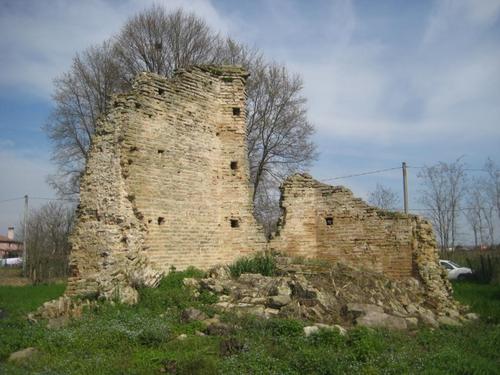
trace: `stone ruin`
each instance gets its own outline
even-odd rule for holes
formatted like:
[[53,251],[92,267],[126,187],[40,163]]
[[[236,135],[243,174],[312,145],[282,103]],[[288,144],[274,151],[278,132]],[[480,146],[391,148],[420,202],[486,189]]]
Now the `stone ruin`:
[[458,308],[451,296],[451,287],[438,263],[435,239],[431,225],[420,217],[385,211],[369,206],[344,187],[324,185],[306,174],[294,174],[283,183],[281,201],[282,213],[277,234],[269,242],[254,218],[246,143],[245,83],[248,75],[242,68],[231,66],[199,66],[179,71],[171,80],[148,72],[138,75],[130,92],[115,96],[108,110],[98,123],[81,185],[76,224],[70,240],[72,247],[70,263],[71,274],[65,298],[77,296],[117,299],[126,303],[135,303],[138,297],[137,286],[156,286],[163,275],[173,268],[182,270],[191,265],[206,270],[216,265],[231,263],[239,257],[263,251],[275,251],[293,257],[322,259],[358,270],[367,269],[389,280],[417,285],[427,305],[442,311]]

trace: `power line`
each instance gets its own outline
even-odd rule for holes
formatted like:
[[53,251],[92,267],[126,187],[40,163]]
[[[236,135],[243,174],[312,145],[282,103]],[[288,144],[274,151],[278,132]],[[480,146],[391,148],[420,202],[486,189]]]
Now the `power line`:
[[74,202],[78,201],[76,199],[62,198],[55,198],[37,197],[30,197],[30,199],[37,200],[41,200],[58,201],[67,201]]
[[[38,200],[57,201],[65,201],[74,202],[78,201],[76,199],[58,198],[37,197],[36,197],[29,197],[29,199],[34,200]],[[19,197],[17,198],[13,198],[2,200],[1,199],[0,203],[4,203],[14,201],[26,199],[23,197]]]
[[[483,172],[487,172],[489,171],[484,169],[478,168],[463,168],[464,171],[470,171]],[[416,169],[424,169],[429,168],[431,167],[419,166],[407,166],[407,168]]]
[[329,181],[333,180],[349,178],[354,177],[362,176],[367,175],[376,174],[393,170],[401,169],[401,167],[392,167],[394,168],[389,168],[364,172],[356,174],[347,175],[343,176],[329,178],[323,179],[321,180],[325,181]]
[[20,197],[18,198],[14,198],[3,200],[0,201],[0,203],[8,202],[13,201],[20,200],[24,199],[24,197]]

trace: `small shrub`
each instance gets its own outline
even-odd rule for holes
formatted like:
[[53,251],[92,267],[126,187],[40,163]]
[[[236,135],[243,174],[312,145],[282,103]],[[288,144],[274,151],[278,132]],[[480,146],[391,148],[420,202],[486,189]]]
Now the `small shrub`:
[[276,336],[303,336],[303,323],[299,321],[291,319],[272,319],[267,322],[267,329],[271,335]]
[[276,263],[275,255],[267,253],[259,253],[254,256],[244,257],[239,259],[229,266],[229,270],[232,277],[238,277],[244,273],[256,273],[261,274],[265,276],[271,276],[275,275],[277,270]]

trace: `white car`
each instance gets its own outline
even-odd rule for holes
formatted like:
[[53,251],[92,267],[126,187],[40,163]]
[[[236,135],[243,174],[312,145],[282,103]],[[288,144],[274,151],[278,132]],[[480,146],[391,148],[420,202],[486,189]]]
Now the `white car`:
[[445,268],[448,274],[448,279],[451,280],[463,280],[467,278],[472,275],[472,271],[471,269],[466,267],[462,267],[452,261],[448,260],[439,260],[440,265]]

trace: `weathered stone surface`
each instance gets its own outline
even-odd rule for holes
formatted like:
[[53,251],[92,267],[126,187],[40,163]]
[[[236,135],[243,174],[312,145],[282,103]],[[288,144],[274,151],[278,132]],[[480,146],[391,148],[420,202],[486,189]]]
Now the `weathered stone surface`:
[[363,303],[348,303],[346,306],[348,312],[355,314],[357,316],[365,315],[370,313],[373,312],[384,313],[384,309],[381,307],[376,305]]
[[[291,175],[281,186],[282,215],[276,236],[268,243],[253,216],[245,128],[245,85],[247,73],[239,67],[218,67],[200,66],[181,70],[171,79],[147,73],[137,75],[131,91],[115,97],[97,125],[84,175],[81,179],[80,199],[74,231],[71,237],[71,274],[65,296],[89,296],[132,304],[138,301],[138,286],[157,286],[163,275],[171,269],[184,269],[190,265],[209,270],[209,277],[200,281],[186,279],[185,286],[227,296],[216,303],[219,308],[250,311],[266,317],[278,310],[279,314],[332,323],[348,319],[341,309],[347,303],[362,303],[383,307],[385,313],[399,317],[416,317],[423,321],[422,307],[462,320],[445,272],[438,263],[436,243],[431,224],[417,216],[379,210],[356,198],[346,187],[325,185],[306,174]],[[278,263],[284,278],[274,278],[244,273],[236,284],[230,279],[226,265],[241,256],[263,250],[276,250],[295,257],[322,259],[337,265],[335,272],[320,265],[303,269],[286,257],[281,257]]]
[[440,316],[437,318],[437,322],[440,324],[450,326],[461,326],[462,324],[456,319],[452,318],[448,316]]
[[239,67],[200,67],[181,70],[171,79],[152,74],[144,73],[138,75],[130,92],[114,97],[108,110],[98,122],[80,188],[80,201],[75,228],[71,238],[71,277],[68,283],[67,295],[96,294],[105,299],[117,299],[126,303],[133,303],[138,299],[127,287],[155,286],[169,268],[183,269],[190,266],[206,269],[216,264],[228,263],[243,255],[264,249],[266,240],[261,227],[256,224],[253,214],[246,145],[245,98],[245,82],[248,74]]
[[29,360],[33,357],[38,354],[39,350],[33,347],[29,347],[24,349],[23,349],[10,354],[8,358],[8,362],[16,362],[21,363]]
[[216,285],[221,285],[220,290],[226,294],[219,295],[219,302],[212,305],[222,311],[232,311],[238,314],[251,314],[266,318],[275,316],[316,321],[318,326],[333,326],[337,324],[348,327],[357,324],[373,327],[385,327],[391,329],[414,329],[419,325],[436,327],[440,324],[435,320],[436,313],[463,319],[453,303],[445,301],[428,307],[429,292],[422,283],[412,279],[394,280],[380,273],[362,269],[356,269],[340,263],[320,266],[283,262],[283,266],[279,265],[277,270],[280,276],[274,277],[263,276],[259,274],[244,274],[238,278],[221,280],[212,278],[199,280],[199,288]]
[[216,336],[226,336],[234,332],[234,327],[226,323],[218,322],[213,322],[205,329],[205,333],[209,335]]
[[407,325],[405,319],[403,318],[387,314],[382,312],[376,311],[371,311],[366,314],[356,319],[356,324],[362,326],[374,328],[384,328],[398,330],[403,330],[407,329]]
[[436,319],[434,314],[430,311],[429,311],[425,313],[420,313],[419,316],[420,321],[425,325],[436,328],[439,327],[439,324]]
[[280,308],[284,306],[285,306],[291,302],[291,298],[289,295],[281,294],[283,295],[278,295],[269,297],[267,302],[267,306],[273,308]]
[[191,307],[184,309],[181,313],[181,321],[184,322],[188,322],[199,321],[207,319],[207,317],[205,313],[197,309]]
[[317,326],[307,326],[303,328],[304,334],[307,337],[311,336],[311,335],[319,332],[320,328]]
[[408,317],[406,318],[405,318],[407,326],[407,328],[411,330],[414,329],[418,328],[418,319],[414,317]]
[[477,320],[479,319],[479,315],[475,313],[471,313],[473,312],[465,314],[465,318],[469,320]]

